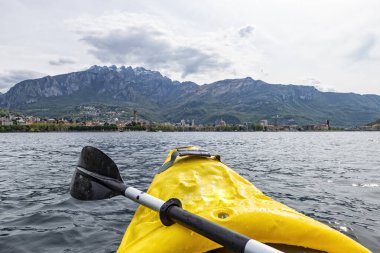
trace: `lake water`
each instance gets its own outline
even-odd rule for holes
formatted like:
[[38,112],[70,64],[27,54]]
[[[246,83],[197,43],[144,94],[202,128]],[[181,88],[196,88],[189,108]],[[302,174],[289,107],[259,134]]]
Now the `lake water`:
[[116,250],[126,228],[136,209],[137,205],[120,196],[109,200],[88,202],[82,202],[71,198],[68,192],[71,178],[83,146],[90,145],[97,147],[105,152],[116,162],[126,183],[143,190],[147,189],[153,177],[171,148],[180,146],[197,145],[222,156],[222,161],[230,166],[253,183],[267,195],[339,230],[345,232],[375,252],[380,252],[380,132],[276,133],[194,133],[190,132],[178,133],[114,132],[110,133],[0,133],[0,252],[112,252]]

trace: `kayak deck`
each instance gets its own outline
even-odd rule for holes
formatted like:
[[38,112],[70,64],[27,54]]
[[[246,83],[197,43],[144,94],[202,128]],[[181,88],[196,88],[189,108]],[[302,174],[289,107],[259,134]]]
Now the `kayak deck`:
[[[171,164],[155,176],[149,188],[147,193],[160,199],[167,200],[171,198],[177,198],[181,200],[184,209],[261,242],[273,245],[279,245],[280,249],[290,253],[313,252],[344,253],[348,252],[365,253],[371,252],[355,241],[330,227],[304,215],[291,208],[276,201],[265,195],[257,188],[226,165],[220,162],[219,157],[215,156],[184,156],[173,159],[172,154],[177,150],[171,150],[164,164]],[[158,214],[141,205],[131,221],[119,247],[118,253],[151,252],[181,252],[185,253],[222,252],[221,246],[177,224],[167,227],[162,225]]]

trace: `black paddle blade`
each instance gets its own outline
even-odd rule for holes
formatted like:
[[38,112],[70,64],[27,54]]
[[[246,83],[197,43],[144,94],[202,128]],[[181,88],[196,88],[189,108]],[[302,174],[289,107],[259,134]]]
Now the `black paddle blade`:
[[72,197],[81,200],[98,200],[110,198],[123,194],[126,188],[116,165],[113,160],[97,148],[87,146],[82,149],[80,158],[72,179],[70,187],[70,193]]

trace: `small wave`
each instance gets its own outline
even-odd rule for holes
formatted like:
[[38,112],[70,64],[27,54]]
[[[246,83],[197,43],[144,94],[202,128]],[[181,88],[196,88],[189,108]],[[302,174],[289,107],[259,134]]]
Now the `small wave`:
[[375,183],[369,183],[359,184],[353,183],[352,186],[355,187],[369,187],[367,188],[379,187],[379,184]]
[[333,227],[334,228],[348,236],[356,240],[357,240],[357,237],[354,231],[355,230],[346,224],[338,221],[328,221],[327,223]]
[[379,184],[374,183],[371,183],[367,184],[363,184],[362,187],[379,187]]

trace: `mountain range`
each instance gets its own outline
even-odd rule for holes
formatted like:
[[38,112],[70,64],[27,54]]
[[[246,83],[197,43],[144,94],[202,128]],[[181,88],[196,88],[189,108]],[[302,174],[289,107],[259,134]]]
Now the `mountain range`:
[[79,117],[83,107],[96,108],[103,113],[112,114],[112,111],[123,112],[125,117],[130,117],[135,109],[139,112],[139,116],[147,120],[163,122],[177,122],[183,119],[194,120],[199,123],[213,123],[220,118],[229,123],[257,122],[262,119],[266,119],[272,123],[276,122],[280,124],[316,124],[325,122],[329,119],[333,126],[346,127],[350,126],[363,125],[380,118],[380,96],[374,95],[362,95],[350,93],[322,92],[311,86],[269,84],[260,80],[255,80],[249,77],[240,79],[227,79],[208,84],[200,85],[193,82],[182,82],[174,81],[156,71],[152,71],[141,67],[134,68],[130,67],[102,66],[95,65],[87,70],[30,80],[26,80],[16,84],[6,94],[0,94],[0,107],[42,117]]

